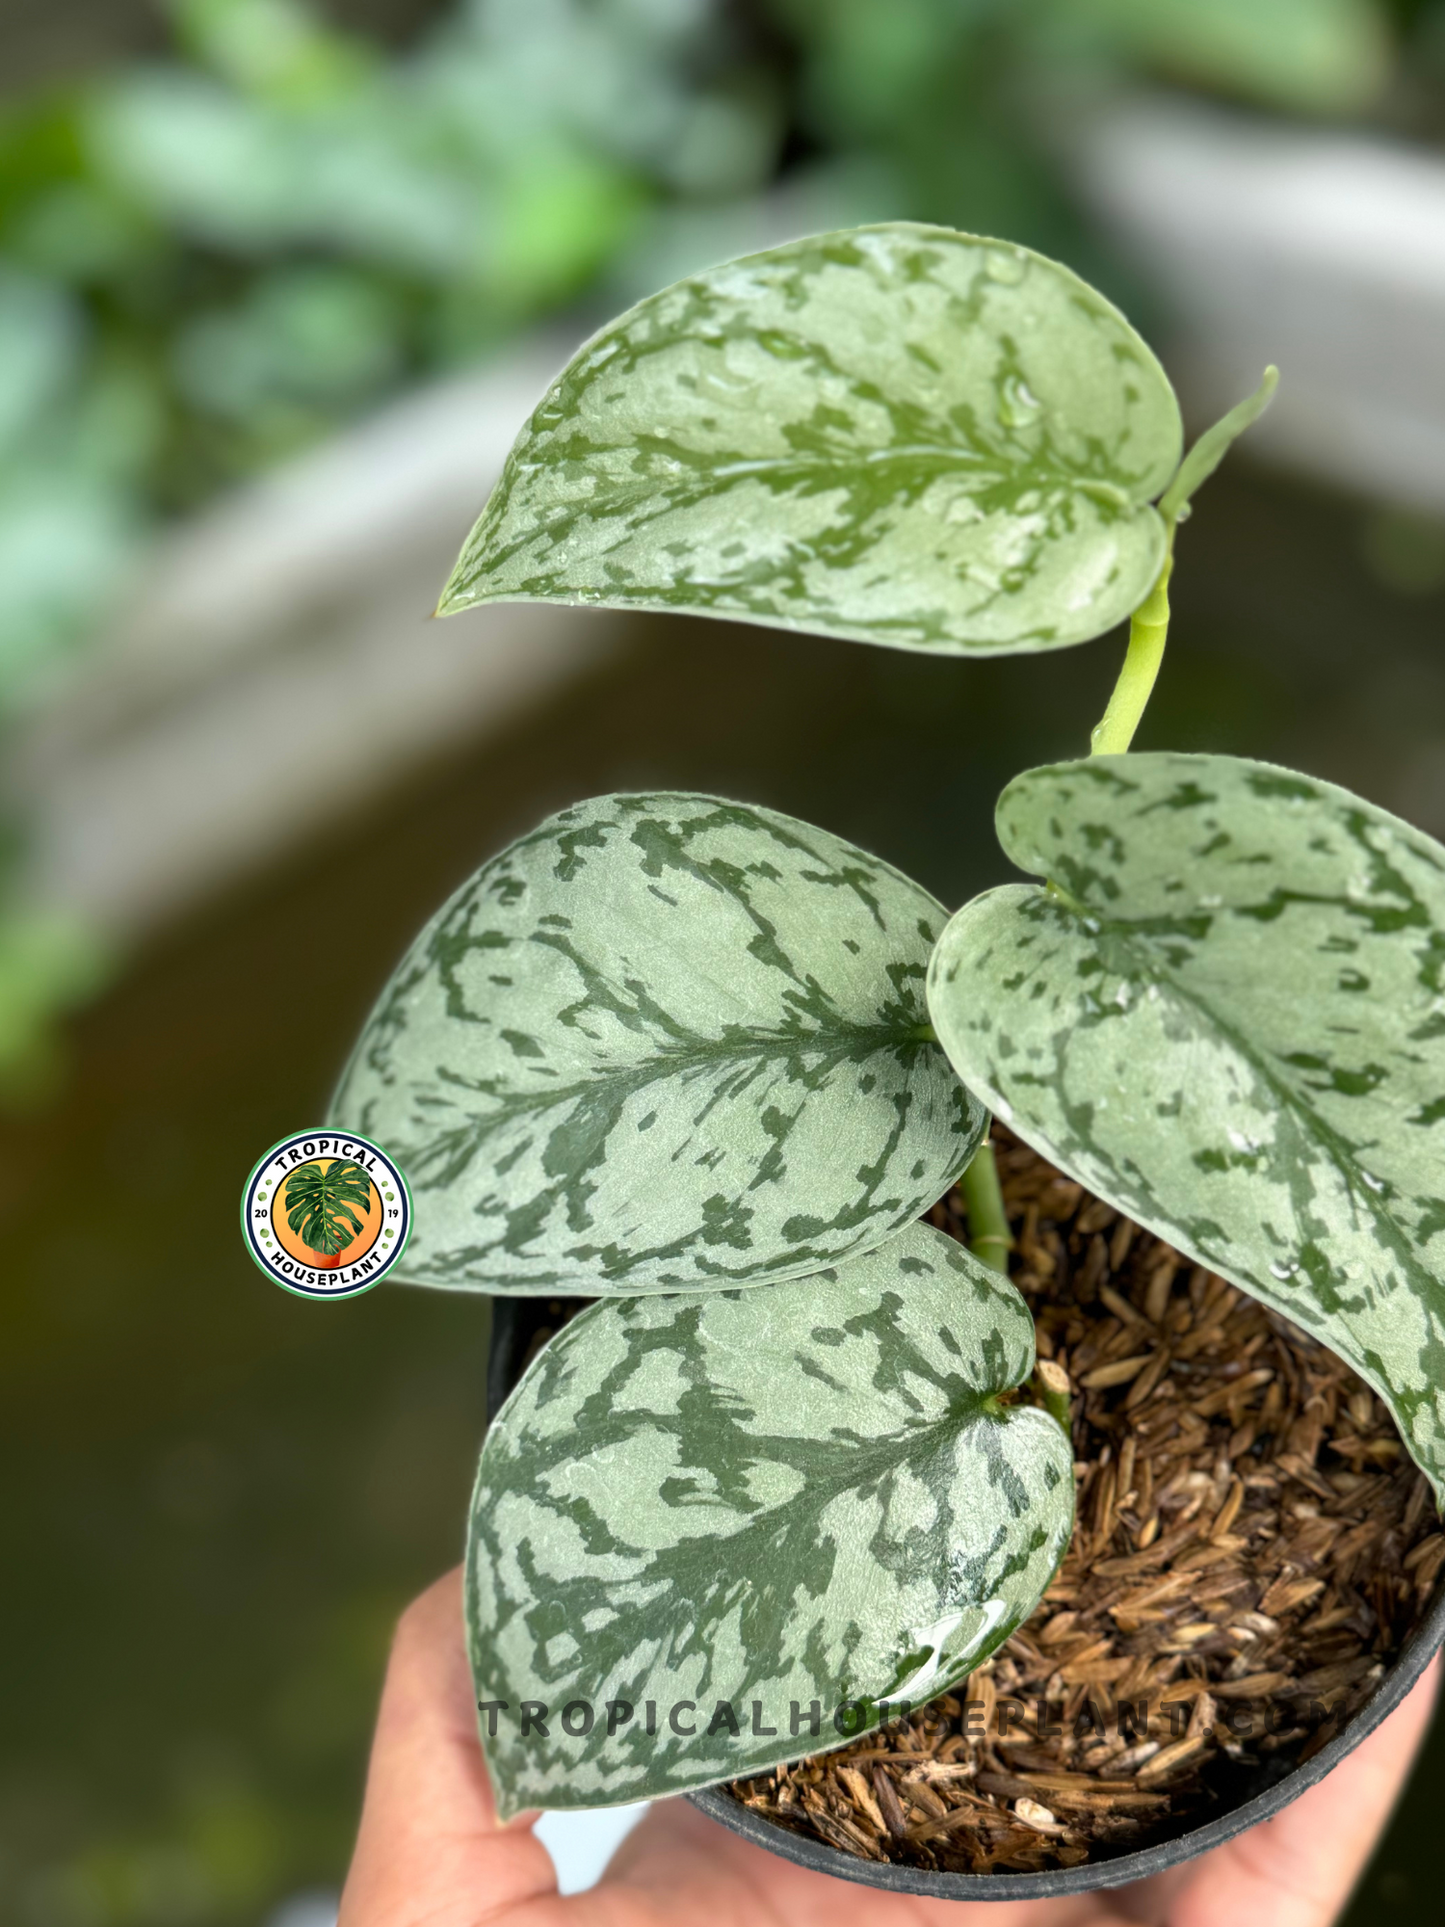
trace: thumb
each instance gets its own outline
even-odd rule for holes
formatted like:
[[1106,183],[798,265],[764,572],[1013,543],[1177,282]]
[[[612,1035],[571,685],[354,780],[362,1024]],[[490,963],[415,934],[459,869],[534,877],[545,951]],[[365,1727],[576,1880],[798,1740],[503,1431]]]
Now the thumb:
[[534,1814],[500,1827],[479,1741],[462,1618],[461,1569],[457,1568],[429,1588],[403,1613],[394,1639],[373,1744],[357,1844],[341,1900],[338,1927],[480,1927],[528,1900],[557,1893],[551,1857],[531,1833]]

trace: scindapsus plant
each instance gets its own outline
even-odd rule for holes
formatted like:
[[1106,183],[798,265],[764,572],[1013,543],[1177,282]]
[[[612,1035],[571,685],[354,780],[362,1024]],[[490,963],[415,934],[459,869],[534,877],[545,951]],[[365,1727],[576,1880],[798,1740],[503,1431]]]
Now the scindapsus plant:
[[[1156,358],[1115,309],[1068,271],[1020,247],[930,227],[891,225],[814,237],[702,273],[641,303],[586,344],[529,421],[443,595],[443,611],[514,599],[679,610],[948,655],[1034,654],[1084,642],[1133,617],[1125,665],[1088,757],[1019,775],[997,805],[1002,847],[1033,881],[990,890],[952,917],[916,882],[830,833],[763,808],[692,793],[605,796],[567,808],[484,865],[422,932],[378,1004],[342,1082],[335,1120],[379,1139],[406,1166],[417,1200],[409,1278],[446,1289],[595,1298],[536,1358],[485,1441],[471,1519],[466,1590],[473,1663],[501,1809],[607,1805],[730,1779],[846,1739],[961,1680],[1032,1612],[1067,1549],[1074,1513],[1070,1440],[1047,1408],[1012,1398],[1035,1369],[1031,1316],[999,1264],[1006,1235],[986,1139],[990,1111],[1091,1192],[1321,1339],[1376,1388],[1438,1495],[1445,1473],[1445,849],[1369,803],[1310,777],[1221,755],[1127,753],[1164,650],[1174,538],[1197,488],[1268,399],[1275,375],[1185,455],[1177,399]],[[975,1250],[917,1220],[962,1179]],[[799,1722],[815,1705],[852,1707],[846,1727]]]

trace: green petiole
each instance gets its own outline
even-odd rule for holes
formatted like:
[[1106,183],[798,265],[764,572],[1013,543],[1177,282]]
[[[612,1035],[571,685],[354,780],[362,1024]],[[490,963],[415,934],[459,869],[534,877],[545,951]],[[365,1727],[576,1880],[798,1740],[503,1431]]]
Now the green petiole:
[[1067,1435],[1071,1437],[1072,1413],[1069,1379],[1065,1371],[1053,1361],[1040,1358],[1036,1364],[1035,1375],[1039,1385],[1045,1407]]
[[982,1262],[1007,1275],[1009,1251],[1013,1245],[992,1146],[986,1138],[964,1173],[961,1183],[967,1213],[969,1233],[968,1247]]
[[1168,586],[1173,564],[1174,527],[1170,526],[1165,561],[1151,592],[1131,617],[1130,634],[1125,660],[1103,718],[1091,733],[1091,755],[1127,753],[1155,684],[1167,640],[1170,611]]
[[1193,493],[1218,467],[1229,447],[1266,409],[1278,385],[1278,369],[1269,365],[1257,390],[1204,432],[1185,456],[1157,506],[1166,528],[1166,547],[1163,565],[1149,594],[1133,613],[1125,660],[1104,716],[1091,734],[1091,755],[1127,753],[1155,685],[1167,638],[1170,610],[1167,592],[1173,565],[1174,540],[1178,523],[1187,518]]

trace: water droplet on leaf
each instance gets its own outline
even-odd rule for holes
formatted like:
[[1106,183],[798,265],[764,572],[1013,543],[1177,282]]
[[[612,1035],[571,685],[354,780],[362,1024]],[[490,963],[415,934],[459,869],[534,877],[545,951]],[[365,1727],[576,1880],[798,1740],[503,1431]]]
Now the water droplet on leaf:
[[1022,281],[1027,267],[1027,260],[1021,251],[1001,248],[988,251],[985,262],[985,270],[990,280],[1006,285],[1016,285]]
[[1033,394],[1022,377],[1013,371],[1004,377],[1000,387],[999,404],[999,418],[1007,428],[1020,428],[1030,426],[1039,415],[1042,405]]

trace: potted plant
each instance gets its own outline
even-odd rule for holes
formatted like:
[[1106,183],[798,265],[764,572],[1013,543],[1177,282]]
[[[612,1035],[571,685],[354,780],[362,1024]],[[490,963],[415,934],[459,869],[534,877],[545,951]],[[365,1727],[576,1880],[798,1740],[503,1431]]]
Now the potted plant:
[[[810,238],[697,275],[641,303],[586,344],[534,413],[443,594],[442,610],[526,598],[696,612],[947,654],[1044,653],[1132,621],[1124,669],[1087,758],[1021,774],[997,807],[1002,847],[1033,881],[988,891],[951,918],[917,883],[834,835],[766,809],[696,794],[611,795],[568,807],[486,863],[423,930],[380,999],[340,1085],[334,1121],[380,1140],[407,1170],[417,1205],[409,1278],[494,1295],[504,1371],[559,1296],[592,1300],[536,1355],[486,1437],[469,1526],[466,1598],[483,1739],[500,1811],[608,1805],[680,1790],[766,1845],[847,1876],[932,1893],[1009,1895],[1113,1884],[1206,1845],[1303,1789],[1402,1694],[1441,1635],[1433,1506],[1445,1468],[1445,1201],[1434,1175],[1445,1112],[1445,850],[1369,803],[1313,778],[1225,756],[1127,753],[1165,648],[1174,539],[1195,491],[1270,397],[1275,374],[1185,454],[1176,397],[1151,351],[1113,307],[1066,269],[1020,247],[923,226],[889,225]],[[1274,1722],[1243,1794],[1161,1846],[1125,1829],[1081,1847],[1068,1815],[1077,1774],[1036,1772],[988,1722],[1025,1652],[1042,1665],[1036,1759],[1052,1721],[1048,1681],[1120,1661],[1078,1659],[1076,1633],[1090,1560],[1150,1579],[1096,1605],[1129,1638],[1165,1626],[1172,1683],[1102,1744],[1112,1773],[1191,1751],[1283,1623],[1217,1575],[1254,1530],[1260,1546],[1388,1546],[1400,1586],[1372,1609],[1285,1564],[1279,1599],[1324,1595],[1309,1637],[1377,1640],[1353,1686],[1374,1693],[1344,1731]],[[1152,1463],[1150,1397],[1197,1456],[1146,1504],[1133,1469]],[[1183,1627],[1165,1595],[1185,1571],[1213,1572],[1224,1619]],[[956,1854],[964,1796],[1004,1845]],[[859,1803],[854,1830],[817,1789],[830,1760]],[[958,1725],[946,1748],[919,1744],[925,1704]],[[1083,1282],[1070,1306],[1043,1307],[1039,1292],[1074,1269]],[[1222,1683],[1194,1652],[1240,1635]],[[1340,1470],[1316,1468],[1320,1436],[1338,1419]],[[1005,1274],[1014,1241],[1038,1316]],[[1338,1508],[1375,1507],[1353,1541]],[[1182,1711],[1170,1742],[1148,1724]]]

